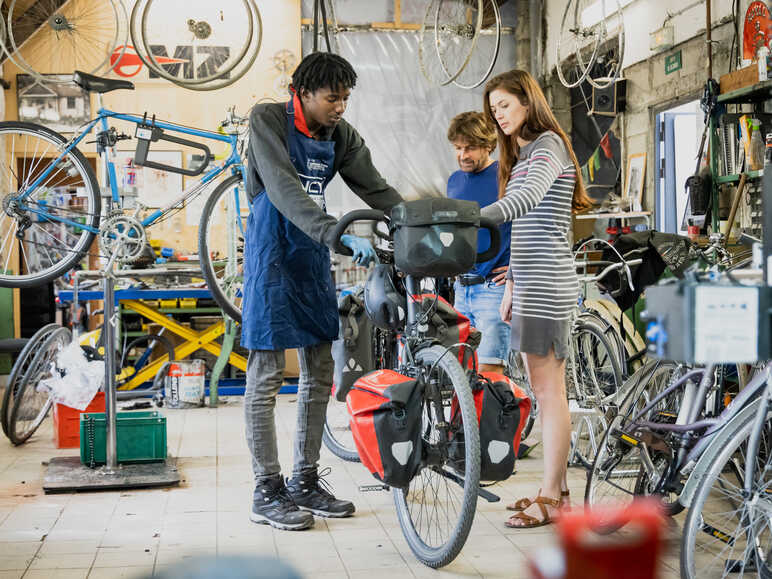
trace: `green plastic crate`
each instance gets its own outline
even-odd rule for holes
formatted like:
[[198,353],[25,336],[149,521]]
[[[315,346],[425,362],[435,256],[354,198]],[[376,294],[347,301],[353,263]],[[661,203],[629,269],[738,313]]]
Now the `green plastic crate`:
[[[166,431],[166,417],[155,411],[145,412],[118,412],[116,416],[117,460],[120,463],[152,462],[165,460],[167,452]],[[83,413],[80,418],[80,455],[82,463],[87,465],[106,464],[106,422],[104,413]]]

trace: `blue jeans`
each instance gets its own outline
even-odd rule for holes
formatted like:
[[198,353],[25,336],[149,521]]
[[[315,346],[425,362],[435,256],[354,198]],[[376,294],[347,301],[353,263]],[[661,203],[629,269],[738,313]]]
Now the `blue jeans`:
[[468,318],[473,326],[482,333],[482,340],[477,351],[479,363],[484,364],[502,365],[507,358],[510,345],[510,328],[508,324],[502,321],[499,312],[500,305],[505,291],[505,285],[498,286],[491,282],[487,281],[481,284],[463,286],[457,281],[454,286],[455,292],[455,309]]

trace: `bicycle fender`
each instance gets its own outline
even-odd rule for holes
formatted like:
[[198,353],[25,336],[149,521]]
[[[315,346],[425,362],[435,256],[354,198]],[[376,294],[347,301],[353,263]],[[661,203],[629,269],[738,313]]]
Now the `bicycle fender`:
[[700,454],[698,459],[685,484],[677,502],[688,509],[697,490],[720,453],[724,450],[728,439],[736,434],[754,418],[762,399],[757,397],[747,405],[728,421],[726,425],[712,436],[706,447]]

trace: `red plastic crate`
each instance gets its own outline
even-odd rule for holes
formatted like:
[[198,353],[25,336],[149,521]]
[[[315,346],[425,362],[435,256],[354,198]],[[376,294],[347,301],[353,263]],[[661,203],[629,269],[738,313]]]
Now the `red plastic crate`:
[[105,397],[104,392],[98,392],[87,408],[83,411],[59,404],[55,404],[54,409],[54,442],[57,448],[78,448],[80,445],[80,415],[84,413],[105,412]]

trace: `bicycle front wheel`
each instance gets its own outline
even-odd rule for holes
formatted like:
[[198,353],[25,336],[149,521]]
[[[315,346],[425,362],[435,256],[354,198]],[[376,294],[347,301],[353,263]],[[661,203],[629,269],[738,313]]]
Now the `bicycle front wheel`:
[[57,372],[56,361],[61,350],[71,342],[72,335],[69,329],[62,327],[51,332],[34,357],[20,385],[9,420],[8,431],[9,438],[14,445],[20,445],[27,441],[34,433],[45,418],[52,405],[52,401],[48,392],[39,391],[38,386],[42,379],[52,377]]
[[24,379],[38,350],[52,332],[61,327],[55,323],[51,323],[46,325],[39,329],[25,345],[19,354],[11,370],[3,396],[2,405],[0,408],[0,422],[2,426],[3,433],[8,437],[10,416],[19,392],[20,386]]
[[323,441],[326,447],[335,455],[343,460],[351,462],[359,462],[360,460],[354,441],[350,425],[350,421],[345,402],[340,402],[332,394],[327,406],[323,435]]
[[202,271],[214,299],[227,315],[241,323],[241,310],[243,279],[243,261],[244,239],[250,208],[242,178],[239,174],[229,177],[220,183],[208,199],[202,213],[199,229],[199,253]]
[[769,517],[772,506],[771,490],[772,454],[770,447],[770,421],[768,415],[758,452],[754,458],[753,480],[750,486],[751,496],[746,496],[744,489],[746,450],[750,434],[753,429],[754,416],[733,435],[728,435],[726,445],[697,490],[685,522],[681,546],[681,577],[688,579],[707,579],[730,576],[754,576],[768,578],[772,576],[772,528]]
[[[466,374],[453,354],[441,346],[433,346],[416,352],[416,363],[426,381],[422,412],[423,422],[422,430],[427,459],[407,488],[393,489],[393,495],[402,531],[412,551],[421,562],[432,568],[442,567],[453,561],[463,547],[473,522],[479,488],[480,466],[479,430],[473,396]],[[455,399],[461,412],[464,438],[464,464],[462,473],[448,459],[448,426],[451,422],[451,402]]]
[[[101,204],[97,179],[87,160],[77,148],[73,148],[52,168],[53,163],[66,147],[67,140],[61,135],[40,125],[15,121],[0,123],[0,148],[5,154],[0,161],[0,177],[4,192],[0,194],[0,287],[33,287],[57,278],[79,263],[92,243],[99,226]],[[38,179],[47,170],[47,175],[43,180]]]

